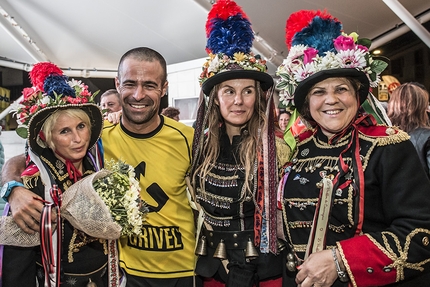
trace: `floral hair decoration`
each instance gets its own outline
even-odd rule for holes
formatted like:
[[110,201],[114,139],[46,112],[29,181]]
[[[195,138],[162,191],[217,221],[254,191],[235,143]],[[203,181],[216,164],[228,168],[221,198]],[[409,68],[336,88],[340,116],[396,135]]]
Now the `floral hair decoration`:
[[33,150],[37,149],[36,154],[42,148],[47,147],[43,144],[44,138],[43,132],[41,135],[41,129],[45,120],[51,115],[59,109],[78,108],[84,110],[89,116],[91,123],[91,143],[90,147],[95,144],[101,133],[103,120],[100,109],[96,104],[94,99],[98,92],[92,93],[88,90],[88,86],[81,82],[73,79],[69,81],[68,78],[55,64],[47,62],[41,62],[34,65],[33,69],[29,74],[32,87],[28,88],[24,88],[22,92],[23,98],[18,104],[14,104],[12,111],[17,117],[18,127],[16,131],[19,136],[25,139],[29,138],[29,143]]
[[294,95],[297,88],[302,81],[319,72],[332,69],[355,69],[364,73],[367,77],[371,87],[377,87],[380,80],[379,74],[388,66],[386,62],[379,60],[373,59],[368,50],[372,42],[368,39],[360,39],[357,33],[345,34],[342,30],[342,24],[337,19],[333,17],[325,11],[309,11],[304,10],[292,13],[286,24],[286,43],[289,50],[288,56],[278,68],[276,74],[281,78],[276,86],[280,91],[280,104],[285,107],[288,106],[294,106]]
[[[256,167],[259,180],[255,187],[259,194],[255,197],[257,206],[254,216],[254,244],[259,247],[262,253],[277,253],[277,245],[276,232],[271,232],[276,230],[276,197],[271,191],[275,189],[277,180],[276,154],[271,151],[275,150],[274,122],[274,103],[271,88],[273,84],[273,79],[267,72],[266,61],[251,52],[252,44],[254,37],[250,22],[240,7],[233,0],[219,0],[211,7],[206,24],[207,43],[206,50],[209,55],[199,79],[202,87],[197,114],[193,142],[193,161],[190,173],[192,176],[204,157],[207,144],[211,142],[211,133],[208,129],[210,125],[218,125],[221,130],[223,123],[213,123],[210,114],[219,110],[215,100],[216,94],[211,92],[215,86],[229,80],[240,79],[250,79],[259,82],[260,89],[266,93],[260,93],[257,101],[266,103],[265,119],[259,127],[259,136],[261,136],[261,143],[258,147],[256,153],[259,160]],[[262,113],[257,113],[259,118]]]
[[254,35],[251,28],[251,24],[247,16],[235,2],[230,0],[218,0],[212,7],[211,11],[209,12],[206,24],[206,35],[208,39],[206,49],[209,57],[203,66],[199,81],[205,94],[208,95],[215,85],[226,80],[236,78],[240,78],[239,74],[243,73],[246,78],[253,78],[260,81],[262,87],[266,92],[273,84],[274,82],[264,76],[267,71],[266,60],[262,59],[259,55],[254,55],[251,51]]
[[17,132],[22,138],[27,138],[28,125],[34,114],[43,109],[48,107],[75,104],[95,103],[94,98],[97,93],[92,94],[88,90],[88,86],[80,81],[73,80],[69,81],[67,76],[63,75],[62,70],[52,63],[46,62],[42,62],[34,65],[33,70],[29,73],[31,82],[33,86],[29,88],[24,88],[22,92],[23,98],[15,108],[14,112],[16,113],[19,126]]

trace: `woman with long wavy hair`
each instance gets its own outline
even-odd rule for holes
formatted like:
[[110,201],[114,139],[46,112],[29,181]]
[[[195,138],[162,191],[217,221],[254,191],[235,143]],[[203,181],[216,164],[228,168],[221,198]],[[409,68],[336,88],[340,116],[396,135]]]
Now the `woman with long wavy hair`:
[[392,92],[387,108],[387,113],[393,125],[399,126],[399,127],[410,135],[410,140],[414,145],[419,155],[420,160],[427,173],[430,177],[430,129],[429,116],[427,111],[429,106],[429,94],[423,85],[415,82],[409,82],[401,85]]

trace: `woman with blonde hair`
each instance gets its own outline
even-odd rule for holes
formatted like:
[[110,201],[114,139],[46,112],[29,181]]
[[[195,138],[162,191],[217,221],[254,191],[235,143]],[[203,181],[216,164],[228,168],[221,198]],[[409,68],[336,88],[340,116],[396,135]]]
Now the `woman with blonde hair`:
[[[74,80],[69,81],[59,68],[51,63],[44,62],[36,64],[30,73],[30,77],[33,87],[23,89],[24,98],[16,110],[21,128],[16,131],[21,136],[28,139],[27,160],[25,169],[21,174],[22,183],[18,181],[9,181],[3,186],[1,196],[7,202],[14,187],[25,187],[34,193],[34,197],[46,203],[40,218],[40,244],[4,244],[4,249],[0,282],[2,287],[17,286],[71,286],[118,286],[118,276],[116,265],[108,266],[108,258],[116,260],[116,242],[94,237],[72,225],[70,221],[56,215],[56,224],[51,224],[51,218],[55,212],[55,207],[60,208],[65,195],[73,184],[101,169],[99,150],[93,154],[89,152],[95,146],[102,132],[103,120],[101,111],[94,101],[94,96],[85,84]],[[8,230],[2,229],[2,234]]]

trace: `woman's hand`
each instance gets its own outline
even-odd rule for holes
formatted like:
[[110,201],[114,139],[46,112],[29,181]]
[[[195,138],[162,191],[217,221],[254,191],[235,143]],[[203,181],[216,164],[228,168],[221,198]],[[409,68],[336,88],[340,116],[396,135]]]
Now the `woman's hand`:
[[336,280],[338,276],[335,265],[331,250],[324,250],[319,252],[311,254],[304,262],[303,264],[298,267],[299,271],[296,276],[296,280],[295,280],[299,287],[328,287],[333,285]]
[[116,112],[112,112],[108,113],[106,117],[105,116],[106,121],[107,119],[110,123],[117,124],[120,122],[120,119],[122,115],[122,110]]

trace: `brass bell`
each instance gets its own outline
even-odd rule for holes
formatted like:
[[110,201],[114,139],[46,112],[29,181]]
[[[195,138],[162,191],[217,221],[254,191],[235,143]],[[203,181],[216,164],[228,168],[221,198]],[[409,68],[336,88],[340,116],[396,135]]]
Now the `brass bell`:
[[199,240],[195,251],[195,255],[202,256],[206,256],[207,254],[207,241],[205,235],[201,236]]
[[296,272],[297,270],[297,261],[294,254],[290,252],[287,255],[287,261],[286,266],[288,271],[292,272]]
[[227,257],[227,256],[225,244],[223,239],[221,239],[214,253],[213,257],[216,258],[223,260],[228,258]]
[[297,270],[297,269],[296,265],[294,261],[287,261],[286,266],[288,271],[292,272],[296,272]]
[[279,240],[277,240],[277,246],[278,252],[279,252],[283,251],[286,247],[286,245],[283,241]]
[[257,258],[259,256],[258,252],[251,239],[248,239],[247,245],[245,251],[245,256],[246,258],[251,260]]
[[97,287],[96,283],[92,282],[92,281],[90,278],[89,281],[86,286],[89,287]]

